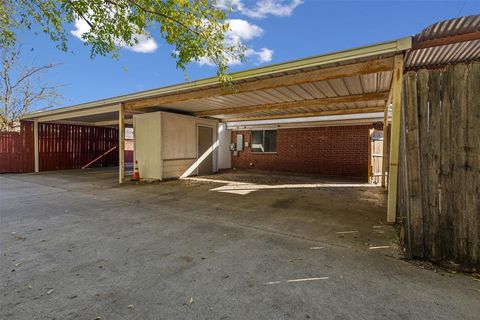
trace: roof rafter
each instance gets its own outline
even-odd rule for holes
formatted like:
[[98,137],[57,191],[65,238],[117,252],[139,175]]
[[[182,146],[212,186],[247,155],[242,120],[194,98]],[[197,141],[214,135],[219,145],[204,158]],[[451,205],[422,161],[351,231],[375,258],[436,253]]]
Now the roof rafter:
[[383,112],[385,107],[381,106],[382,107],[371,107],[350,109],[330,110],[311,112],[293,113],[277,115],[271,115],[257,116],[237,118],[233,118],[223,119],[224,122],[251,121],[249,120],[271,120],[276,119],[297,118],[308,117],[323,116],[336,115],[359,114],[368,113]]
[[344,103],[363,102],[383,100],[387,100],[389,92],[387,90],[386,92],[382,92],[354,95],[336,97],[312,99],[308,100],[285,102],[239,107],[235,107],[202,111],[193,113],[194,116],[202,117],[224,115],[249,113],[271,111],[286,110],[305,107],[314,107],[335,105]]
[[369,74],[393,70],[393,57],[386,58],[324,68],[316,70],[303,72],[247,82],[235,85],[234,89],[227,89],[223,88],[219,85],[215,87],[184,93],[180,93],[125,103],[126,109],[134,109],[143,108],[151,106],[160,106],[174,103],[220,96],[256,91],[303,84],[308,83],[350,77],[360,75]]

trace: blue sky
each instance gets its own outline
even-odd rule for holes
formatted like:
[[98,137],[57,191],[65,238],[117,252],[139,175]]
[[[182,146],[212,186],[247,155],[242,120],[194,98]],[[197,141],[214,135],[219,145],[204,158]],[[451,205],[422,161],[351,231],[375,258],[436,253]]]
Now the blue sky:
[[[235,10],[230,16],[235,27],[232,36],[241,39],[249,49],[249,61],[230,67],[234,71],[271,64],[394,39],[415,34],[432,23],[455,17],[480,13],[480,1],[350,1],[292,0],[283,1],[269,0],[252,1],[244,0],[233,0]],[[153,38],[139,53],[122,48],[119,60],[114,60],[108,57],[97,57],[90,59],[89,50],[79,39],[72,35],[70,40],[68,53],[61,52],[43,35],[23,34],[23,47],[25,52],[22,63],[31,64],[34,59],[37,64],[58,62],[63,63],[44,77],[51,83],[62,84],[61,92],[65,98],[61,101],[64,106],[165,86],[185,81],[183,72],[175,68],[175,62],[170,56],[172,48],[165,44],[155,31],[151,29]],[[206,64],[191,63],[187,71],[189,79],[193,80],[215,75],[215,68]],[[66,26],[74,32],[80,26]]]

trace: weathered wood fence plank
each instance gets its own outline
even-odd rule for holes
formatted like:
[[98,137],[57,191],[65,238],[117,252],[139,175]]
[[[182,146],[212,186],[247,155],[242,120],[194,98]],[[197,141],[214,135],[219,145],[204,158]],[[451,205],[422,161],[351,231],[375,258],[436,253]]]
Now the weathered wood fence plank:
[[401,215],[407,220],[402,224],[406,230],[401,233],[409,256],[429,259],[439,262],[455,263],[462,269],[480,271],[480,63],[449,65],[444,70],[422,70],[405,74],[404,79],[402,131],[400,149],[398,201],[397,206]]
[[467,243],[466,210],[465,206],[466,202],[465,194],[466,164],[466,152],[467,104],[467,69],[465,64],[460,64],[453,67],[453,76],[454,86],[446,89],[450,91],[453,96],[452,129],[454,167],[453,168],[453,187],[455,191],[453,201],[453,209],[455,213],[454,218],[454,252],[456,260],[462,263],[465,262]]
[[412,239],[412,252],[414,256],[423,256],[424,244],[422,205],[422,195],[420,175],[420,148],[419,139],[418,108],[417,81],[416,72],[408,72],[404,78],[404,84],[405,92],[410,93],[405,96],[405,115],[406,125],[405,129],[406,141],[407,169],[407,183],[409,191],[409,198],[408,198],[410,213],[410,220]]
[[426,215],[422,214],[429,211],[428,204],[429,199],[428,198],[429,175],[427,174],[428,170],[429,141],[428,137],[429,123],[429,74],[428,70],[419,70],[417,73],[417,96],[418,102],[417,106],[418,122],[419,160],[419,180],[421,191],[419,196],[421,203],[421,212],[423,228],[423,242],[426,247],[430,246],[431,239],[431,234],[428,232],[431,219],[430,215]]
[[429,241],[428,242],[430,255],[429,258],[433,260],[442,260],[436,257],[441,256],[441,236],[438,234],[442,232],[440,228],[439,192],[440,188],[440,155],[441,139],[440,128],[441,106],[441,72],[437,70],[431,72],[429,78],[428,130],[426,139],[426,153],[425,158],[421,160],[427,164],[426,174],[428,177],[428,184],[424,184],[426,188],[427,207],[430,224],[427,228]]
[[467,113],[468,124],[467,127],[467,171],[465,184],[466,188],[466,210],[468,242],[467,243],[467,254],[471,261],[480,261],[480,133],[480,63],[469,65],[468,82]]

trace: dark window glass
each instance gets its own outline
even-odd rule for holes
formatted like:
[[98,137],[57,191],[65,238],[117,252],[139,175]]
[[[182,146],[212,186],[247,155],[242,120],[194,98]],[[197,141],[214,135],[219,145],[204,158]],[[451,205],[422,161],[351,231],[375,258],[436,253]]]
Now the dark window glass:
[[264,146],[265,152],[276,152],[276,130],[267,130],[269,131],[264,131]]
[[255,152],[264,152],[263,141],[263,131],[252,131],[252,151]]
[[252,152],[276,152],[276,130],[266,130],[264,131],[252,131],[252,140],[251,144]]

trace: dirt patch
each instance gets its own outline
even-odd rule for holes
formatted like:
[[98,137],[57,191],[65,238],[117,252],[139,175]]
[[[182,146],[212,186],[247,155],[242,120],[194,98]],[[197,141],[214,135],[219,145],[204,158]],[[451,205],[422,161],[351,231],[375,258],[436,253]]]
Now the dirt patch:
[[271,204],[272,209],[273,208],[280,209],[286,209],[291,208],[294,204],[296,200],[297,199],[292,198],[288,198],[286,199],[281,199],[277,200]]

